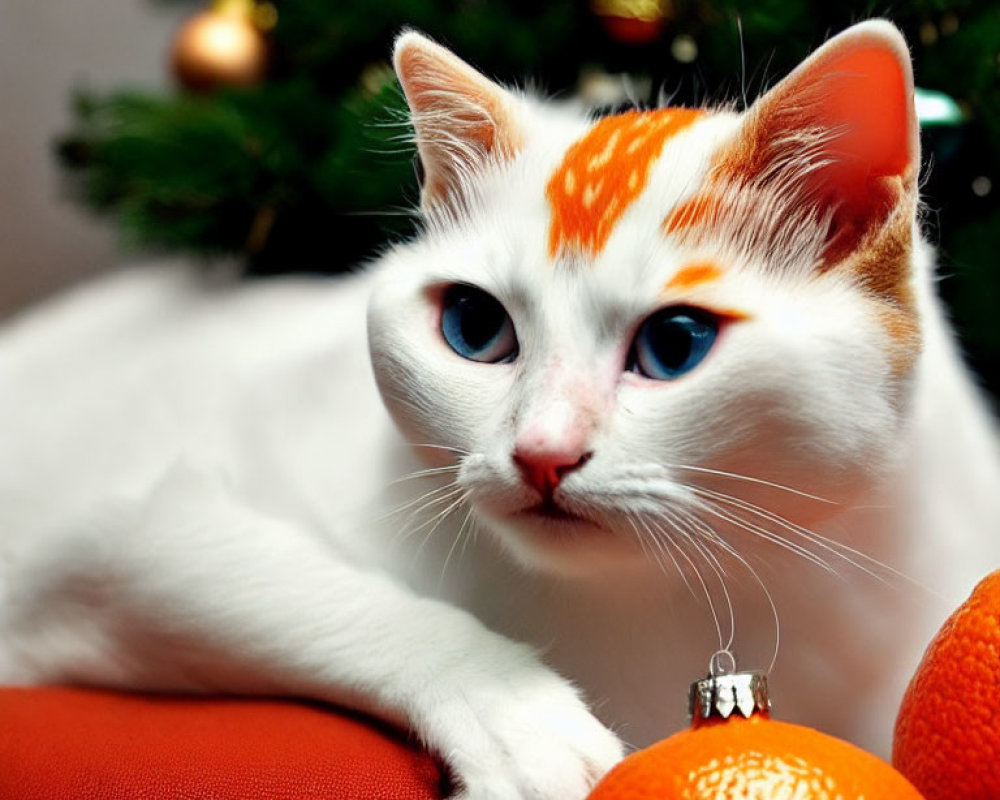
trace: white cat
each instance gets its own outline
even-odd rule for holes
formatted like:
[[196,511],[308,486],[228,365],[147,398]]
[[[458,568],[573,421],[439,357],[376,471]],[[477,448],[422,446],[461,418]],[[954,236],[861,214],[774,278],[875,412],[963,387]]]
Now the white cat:
[[908,52],[895,27],[873,20],[832,39],[747,111],[670,109],[595,119],[502,89],[418,33],[402,34],[394,53],[425,168],[422,232],[356,277],[230,285],[169,265],[120,273],[19,318],[0,338],[0,681],[21,684],[67,681],[116,687],[307,696],[362,709],[412,728],[453,769],[462,798],[580,798],[628,745],[643,745],[684,725],[686,689],[720,646],[735,647],[744,666],[768,666],[781,637],[772,679],[777,713],[885,752],[902,687],[935,627],[978,578],[1000,563],[1000,470],[992,426],[962,366],[932,287],[931,259],[917,220],[919,153]]

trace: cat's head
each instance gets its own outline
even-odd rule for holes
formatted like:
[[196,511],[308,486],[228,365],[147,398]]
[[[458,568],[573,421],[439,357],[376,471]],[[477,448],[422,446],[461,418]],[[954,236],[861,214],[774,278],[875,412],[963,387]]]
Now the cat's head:
[[907,46],[894,26],[878,21],[859,24],[828,42],[745,112],[672,108],[595,118],[497,86],[445,49],[412,32],[398,38],[394,63],[410,107],[424,173],[421,235],[386,254],[368,316],[371,348],[379,389],[400,429],[436,463],[456,465],[455,481],[478,519],[526,563],[569,571],[641,556],[643,548],[666,559],[689,558],[698,548],[741,547],[737,539],[795,538],[791,525],[831,512],[879,479],[895,452],[920,339],[914,271],[919,153]]

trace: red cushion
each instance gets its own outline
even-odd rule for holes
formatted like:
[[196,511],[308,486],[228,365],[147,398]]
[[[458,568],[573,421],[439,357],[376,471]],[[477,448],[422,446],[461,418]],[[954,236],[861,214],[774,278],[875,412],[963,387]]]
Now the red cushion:
[[0,797],[4,800],[113,800],[129,798],[210,798],[220,800],[253,798],[435,800],[447,794],[443,772],[433,759],[399,734],[372,721],[332,709],[285,701],[178,697],[63,688],[0,689]]

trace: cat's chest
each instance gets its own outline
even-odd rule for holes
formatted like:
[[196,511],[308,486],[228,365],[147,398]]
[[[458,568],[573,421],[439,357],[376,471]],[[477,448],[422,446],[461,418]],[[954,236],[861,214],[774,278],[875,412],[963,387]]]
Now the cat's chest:
[[[735,621],[734,651],[742,667],[768,669],[778,648],[771,675],[778,714],[787,719],[808,724],[886,752],[896,706],[915,653],[923,640],[916,607],[885,586],[871,587],[858,577],[820,578],[804,566],[797,580],[770,581],[768,590],[777,608],[777,622],[763,594],[735,578],[728,588]],[[709,656],[719,647],[718,628],[707,601],[696,593],[644,585],[638,592],[634,583],[611,596],[594,597],[571,591],[561,593],[556,602],[519,609],[519,617],[497,620],[497,626],[540,647],[553,668],[580,684],[600,716],[630,743],[641,747],[685,726],[689,683],[707,673]],[[724,641],[730,636],[729,611],[720,588],[711,590]]]
[[831,573],[787,554],[752,560],[756,577],[739,564],[729,563],[722,579],[708,567],[686,584],[676,573],[657,568],[568,579],[527,572],[509,564],[506,555],[488,541],[455,545],[454,532],[439,530],[425,542],[417,559],[423,567],[408,576],[419,592],[438,595],[471,611],[490,628],[538,648],[548,664],[582,688],[600,717],[632,745],[643,746],[686,725],[687,686],[706,672],[710,655],[733,635],[732,647],[742,667],[768,669],[778,647],[772,675],[778,714],[887,752],[895,705],[936,615],[900,584],[879,580],[846,562]]

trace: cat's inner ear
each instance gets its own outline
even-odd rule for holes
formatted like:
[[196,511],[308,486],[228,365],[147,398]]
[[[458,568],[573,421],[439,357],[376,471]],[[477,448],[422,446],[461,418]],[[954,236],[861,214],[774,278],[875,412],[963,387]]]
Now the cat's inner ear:
[[489,162],[510,158],[523,144],[517,119],[519,103],[516,97],[475,70],[448,50],[415,32],[407,32],[397,38],[394,51],[395,69],[411,112],[422,173],[421,200],[425,207],[442,202],[450,205],[461,194],[467,181]]
[[842,259],[888,219],[900,202],[915,197],[919,162],[918,126],[914,108],[912,71],[906,43],[895,27],[884,21],[871,21],[854,26],[825,44],[750,108],[738,146],[730,153],[731,167],[745,178],[768,180],[790,179],[801,183],[802,199],[815,205],[819,216],[831,219],[823,260],[828,266]]

